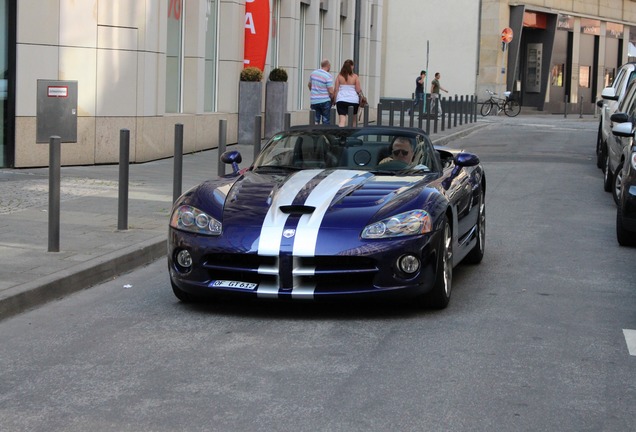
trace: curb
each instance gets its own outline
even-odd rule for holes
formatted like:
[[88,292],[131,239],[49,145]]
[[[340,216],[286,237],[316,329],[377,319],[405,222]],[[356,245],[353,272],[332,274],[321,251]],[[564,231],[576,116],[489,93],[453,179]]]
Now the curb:
[[449,134],[449,135],[441,137],[432,141],[432,145],[445,146],[450,142],[464,137],[477,130],[490,125],[490,123],[479,123],[467,128],[457,132]]
[[2,293],[0,300],[0,321],[59,298],[85,289],[150,263],[166,255],[167,245],[167,237],[162,235],[135,245],[115,251],[94,259],[9,289]]

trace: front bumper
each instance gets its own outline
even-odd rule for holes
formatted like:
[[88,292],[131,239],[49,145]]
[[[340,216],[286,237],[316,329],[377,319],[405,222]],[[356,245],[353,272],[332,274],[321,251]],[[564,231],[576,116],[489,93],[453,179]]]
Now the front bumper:
[[[283,247],[277,256],[259,256],[255,250],[240,246],[240,242],[202,236],[179,231],[171,228],[168,243],[168,262],[171,281],[178,289],[196,296],[221,295],[234,295],[258,298],[308,300],[321,300],[355,298],[405,298],[414,297],[428,292],[434,286],[440,236],[437,232],[420,236],[400,239],[365,241],[357,239],[348,243],[341,233],[339,242],[331,242],[329,247],[319,248],[314,256],[293,256],[291,247],[288,251]],[[419,271],[409,276],[398,269],[397,260],[407,253],[417,256],[421,263]],[[192,267],[185,269],[176,263],[176,254],[183,249],[187,249],[192,257]],[[220,286],[216,281],[227,281],[242,282],[238,285],[225,283]],[[254,289],[248,284],[256,284]]]

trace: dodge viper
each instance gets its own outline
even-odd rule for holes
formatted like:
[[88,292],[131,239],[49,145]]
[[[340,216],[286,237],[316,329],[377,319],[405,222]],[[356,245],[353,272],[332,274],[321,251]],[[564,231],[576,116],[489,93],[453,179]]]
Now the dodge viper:
[[207,181],[187,191],[175,201],[169,222],[168,265],[173,292],[180,301],[188,302],[218,295],[229,295],[267,299],[309,301],[373,298],[400,298],[412,300],[425,307],[441,309],[448,305],[451,295],[453,268],[461,262],[478,264],[484,256],[486,216],[485,200],[486,178],[479,158],[473,153],[433,146],[425,131],[415,128],[372,126],[343,128],[313,125],[293,127],[272,137],[263,147],[250,167],[241,169],[242,156],[233,149],[222,154],[222,161],[234,167],[231,174]]

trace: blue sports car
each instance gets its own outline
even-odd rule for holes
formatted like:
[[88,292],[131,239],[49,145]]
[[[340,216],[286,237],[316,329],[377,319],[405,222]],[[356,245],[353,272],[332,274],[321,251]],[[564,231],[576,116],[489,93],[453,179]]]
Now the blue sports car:
[[173,292],[184,303],[216,295],[231,295],[255,298],[320,301],[329,299],[398,297],[413,299],[424,306],[441,309],[448,305],[451,295],[453,267],[461,262],[480,263],[484,255],[486,214],[485,205],[486,178],[478,157],[472,153],[434,147],[424,130],[414,128],[371,126],[365,127],[301,126],[277,134],[268,141],[249,169],[238,170],[241,156],[236,150],[222,154],[222,161],[233,166],[233,173],[201,184],[184,193],[175,203],[171,213],[168,243],[168,263]]

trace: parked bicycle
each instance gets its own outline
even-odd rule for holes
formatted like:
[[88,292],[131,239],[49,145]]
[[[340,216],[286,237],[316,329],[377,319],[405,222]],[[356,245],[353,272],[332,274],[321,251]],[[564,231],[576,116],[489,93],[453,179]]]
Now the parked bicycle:
[[511,117],[517,116],[521,111],[521,107],[518,101],[510,97],[511,93],[510,91],[504,92],[504,98],[498,97],[497,94],[489,90],[485,90],[490,94],[490,99],[482,103],[481,112],[480,110],[482,116],[488,116],[496,109],[496,116],[502,111],[508,116]]

